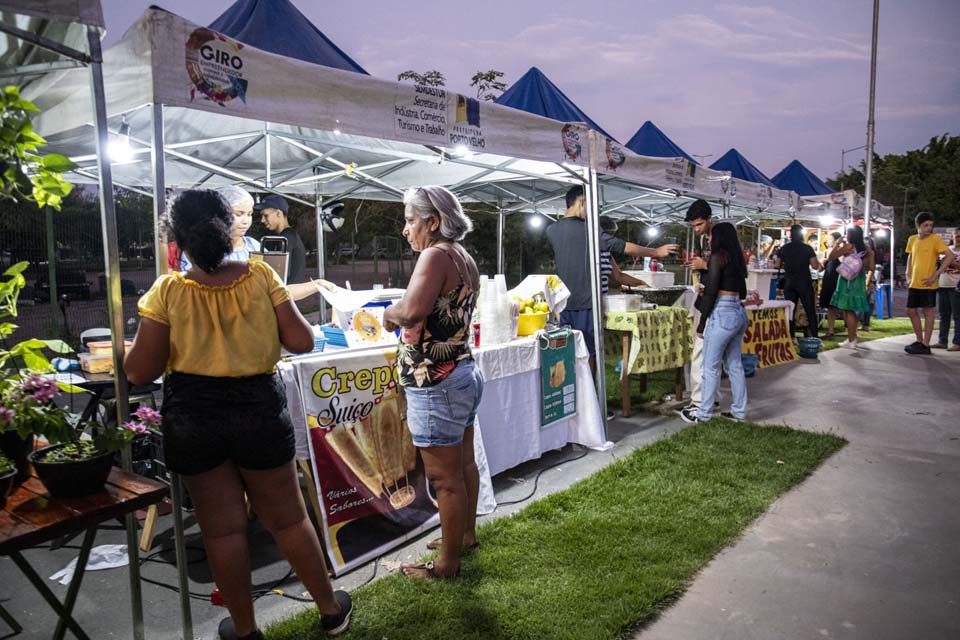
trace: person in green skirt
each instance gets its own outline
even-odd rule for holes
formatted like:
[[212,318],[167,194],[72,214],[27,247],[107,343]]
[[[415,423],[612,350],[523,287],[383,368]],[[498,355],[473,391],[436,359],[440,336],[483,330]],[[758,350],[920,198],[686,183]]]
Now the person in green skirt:
[[831,306],[842,311],[847,331],[848,339],[839,345],[842,347],[855,350],[859,348],[857,341],[858,317],[870,308],[867,292],[875,267],[875,257],[873,251],[865,244],[863,229],[852,225],[847,231],[846,241],[836,254],[844,261],[856,253],[861,258],[862,268],[854,278],[839,277],[836,289],[831,300]]

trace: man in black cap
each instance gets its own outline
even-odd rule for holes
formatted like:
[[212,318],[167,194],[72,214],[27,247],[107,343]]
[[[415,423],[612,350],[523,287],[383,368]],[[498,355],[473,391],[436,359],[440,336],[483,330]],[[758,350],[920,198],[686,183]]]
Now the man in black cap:
[[272,234],[286,237],[289,256],[287,274],[287,284],[293,284],[306,282],[305,269],[305,247],[298,233],[290,226],[288,218],[288,204],[284,198],[275,194],[269,194],[254,206],[254,210],[260,213],[262,222]]

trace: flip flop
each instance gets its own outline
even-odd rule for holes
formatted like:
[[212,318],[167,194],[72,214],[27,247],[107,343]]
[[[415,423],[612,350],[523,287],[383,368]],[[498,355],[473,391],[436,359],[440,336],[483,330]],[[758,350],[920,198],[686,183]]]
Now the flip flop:
[[458,578],[460,574],[459,567],[453,576],[443,576],[436,573],[433,561],[429,561],[424,563],[408,564],[402,564],[400,568],[401,573],[405,576],[413,579],[426,580],[440,580],[450,578]]
[[[427,549],[432,550],[437,550],[441,548],[442,542],[442,537],[438,537],[429,541],[426,546]],[[472,551],[477,549],[481,546],[478,540],[472,544],[461,547],[463,551],[466,552]]]

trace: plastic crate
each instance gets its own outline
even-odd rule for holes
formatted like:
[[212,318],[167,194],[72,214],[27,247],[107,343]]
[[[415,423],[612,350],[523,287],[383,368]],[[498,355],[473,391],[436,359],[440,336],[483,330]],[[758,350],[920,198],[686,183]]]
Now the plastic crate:
[[321,326],[321,328],[328,343],[335,346],[347,347],[348,345],[345,334],[341,328],[334,327],[330,324]]

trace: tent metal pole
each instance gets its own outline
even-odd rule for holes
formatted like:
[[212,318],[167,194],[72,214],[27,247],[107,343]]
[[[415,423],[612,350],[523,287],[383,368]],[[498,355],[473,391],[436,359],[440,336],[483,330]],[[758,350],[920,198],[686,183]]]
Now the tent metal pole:
[[161,228],[161,221],[165,211],[166,197],[164,143],[163,104],[152,104],[152,124],[153,132],[152,137],[151,160],[154,186],[153,191],[153,217],[154,237],[155,271],[157,277],[167,272],[166,250],[169,240],[166,236],[166,232]]
[[[584,169],[584,176],[586,180],[585,192],[586,219],[591,285],[592,309],[594,333],[596,371],[595,382],[604,430],[604,438],[606,438],[607,407],[605,379],[605,363],[603,343],[603,319],[599,261],[600,257],[599,198],[597,173],[592,167]],[[591,137],[596,134],[590,130]]]
[[872,200],[872,180],[875,134],[875,106],[876,84],[877,50],[879,6],[879,0],[874,0],[873,7],[872,38],[869,98],[866,151],[865,182],[864,197],[865,201],[864,208],[864,237],[868,239],[870,232],[870,223]]
[[[322,215],[323,199],[319,181],[314,181],[315,197],[315,205],[318,263],[318,277],[321,279],[326,279],[325,266],[325,242]],[[320,324],[326,324],[327,318],[326,300],[320,295],[320,307],[319,312]],[[313,171],[315,174],[320,167],[314,167]]]
[[502,206],[502,198],[498,197],[498,201],[497,205],[498,209],[497,261],[497,273],[505,273],[503,240],[505,231],[505,213]]
[[889,259],[890,263],[889,267],[890,278],[889,282],[890,286],[889,291],[889,301],[891,313],[890,315],[892,319],[893,303],[893,298],[895,278],[895,220],[891,221],[890,228]]
[[265,168],[266,172],[265,177],[265,183],[266,187],[271,188],[273,187],[272,180],[272,140],[268,122],[264,122],[265,159]]
[[[108,289],[107,298],[113,351],[114,385],[118,426],[127,421],[129,409],[128,383],[123,369],[124,347],[124,325],[119,265],[119,249],[116,212],[111,167],[107,152],[109,142],[102,65],[102,55],[99,30],[88,26],[87,37],[90,54],[91,94],[94,117],[94,128],[99,176],[99,192],[101,208],[101,221],[105,272]],[[142,593],[139,572],[137,522],[134,514],[130,513],[125,518],[129,565],[130,592],[134,640],[144,640]],[[132,451],[129,445],[122,450],[122,467],[128,472],[132,470]]]

